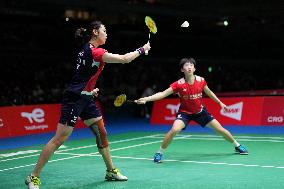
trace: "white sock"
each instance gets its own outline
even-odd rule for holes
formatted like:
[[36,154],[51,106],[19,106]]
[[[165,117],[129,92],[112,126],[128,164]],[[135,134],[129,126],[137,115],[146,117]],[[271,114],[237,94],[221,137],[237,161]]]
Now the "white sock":
[[240,145],[235,139],[233,143],[235,147],[239,147]]
[[160,149],[156,152],[159,153],[163,154],[165,150],[164,148],[160,147]]

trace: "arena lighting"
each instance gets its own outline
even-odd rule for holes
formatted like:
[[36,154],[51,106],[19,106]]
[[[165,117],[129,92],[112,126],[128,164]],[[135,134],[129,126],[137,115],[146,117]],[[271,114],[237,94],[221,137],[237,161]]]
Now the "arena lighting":
[[225,17],[216,22],[216,25],[221,26],[225,27],[223,26],[227,27],[229,25],[229,21],[227,17]]
[[208,68],[208,72],[210,73],[214,70],[213,69],[210,65]]
[[229,22],[226,20],[224,20],[223,23],[224,26],[228,26]]
[[[91,18],[92,16],[92,15],[89,11],[83,10],[82,10],[66,9],[64,13],[65,19],[67,21],[69,21],[71,17],[73,19],[83,20],[87,20]],[[67,19],[68,17],[68,20]]]

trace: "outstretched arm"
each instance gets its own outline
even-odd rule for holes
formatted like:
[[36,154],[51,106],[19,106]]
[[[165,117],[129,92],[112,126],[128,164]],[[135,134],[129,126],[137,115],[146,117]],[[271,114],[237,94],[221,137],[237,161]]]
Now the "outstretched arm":
[[165,90],[162,92],[154,93],[156,94],[147,97],[141,98],[137,100],[134,101],[138,104],[144,104],[149,101],[154,101],[162,99],[172,94],[173,94],[173,90],[170,86],[169,88]]
[[218,104],[220,105],[223,110],[223,107],[226,111],[227,107],[215,94],[211,91],[207,85],[204,87],[204,91],[207,96],[208,96]]
[[151,48],[149,43],[148,43],[141,47],[136,50],[132,52],[127,53],[123,55],[108,53],[109,52],[104,53],[103,57],[102,58],[104,62],[111,63],[129,63],[139,56],[139,55],[144,54],[146,50],[150,50]]

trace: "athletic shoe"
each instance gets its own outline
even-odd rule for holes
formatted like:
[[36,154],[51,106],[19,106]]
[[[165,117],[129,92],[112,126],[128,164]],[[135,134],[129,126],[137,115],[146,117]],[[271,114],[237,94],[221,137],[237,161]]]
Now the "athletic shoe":
[[244,146],[240,145],[241,146],[235,147],[235,152],[240,154],[241,155],[248,155],[248,151],[246,150]]
[[39,189],[39,185],[41,184],[40,178],[32,175],[31,175],[27,176],[27,177],[25,181],[25,183],[28,187],[28,189]]
[[155,152],[154,158],[154,162],[157,163],[162,163],[163,155],[163,154],[157,152],[156,154]]
[[128,179],[126,176],[122,175],[118,169],[115,168],[111,170],[106,170],[106,174],[105,179],[108,181],[127,181]]

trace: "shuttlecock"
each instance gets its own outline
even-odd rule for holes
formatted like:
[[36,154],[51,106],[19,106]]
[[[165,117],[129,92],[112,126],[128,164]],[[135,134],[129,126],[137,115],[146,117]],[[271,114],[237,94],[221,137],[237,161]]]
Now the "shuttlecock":
[[182,27],[189,27],[189,22],[188,21],[184,21],[181,26]]

